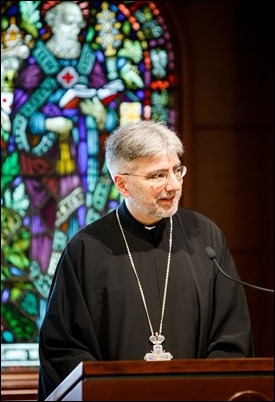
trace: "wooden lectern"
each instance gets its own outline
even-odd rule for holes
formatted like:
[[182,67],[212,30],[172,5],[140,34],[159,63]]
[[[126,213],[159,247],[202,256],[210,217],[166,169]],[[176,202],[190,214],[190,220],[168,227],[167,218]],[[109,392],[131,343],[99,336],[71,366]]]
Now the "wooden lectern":
[[233,359],[194,359],[150,362],[138,361],[81,362],[68,376],[48,397],[45,401],[246,401],[274,401],[274,358],[235,358]]

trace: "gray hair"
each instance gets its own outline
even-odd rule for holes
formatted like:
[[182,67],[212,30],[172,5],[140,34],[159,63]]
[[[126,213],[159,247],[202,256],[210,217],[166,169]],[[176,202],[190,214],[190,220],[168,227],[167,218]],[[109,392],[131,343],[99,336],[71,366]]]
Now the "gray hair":
[[164,153],[164,152],[168,153],[177,154],[179,158],[184,154],[184,148],[182,142],[176,133],[168,128],[166,124],[162,122],[147,121],[131,122],[118,128],[106,139],[105,158],[107,166],[112,176],[128,167],[129,164],[135,159],[139,157],[149,157]]

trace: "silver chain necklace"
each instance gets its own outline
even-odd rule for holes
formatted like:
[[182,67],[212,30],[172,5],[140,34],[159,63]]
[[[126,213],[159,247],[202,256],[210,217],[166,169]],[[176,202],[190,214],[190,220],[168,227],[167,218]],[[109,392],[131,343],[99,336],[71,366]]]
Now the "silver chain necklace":
[[150,329],[151,333],[149,339],[153,344],[153,350],[149,353],[144,356],[144,360],[148,361],[165,360],[170,360],[174,357],[168,352],[165,352],[161,344],[166,339],[162,334],[163,321],[166,303],[166,299],[168,283],[170,267],[172,245],[172,241],[173,223],[172,217],[170,217],[169,249],[167,264],[165,282],[161,315],[159,331],[154,333],[145,298],[142,286],[138,275],[135,266],[129,246],[122,226],[117,207],[116,212],[116,216],[125,244],[128,254],[138,285],[141,296],[146,314]]

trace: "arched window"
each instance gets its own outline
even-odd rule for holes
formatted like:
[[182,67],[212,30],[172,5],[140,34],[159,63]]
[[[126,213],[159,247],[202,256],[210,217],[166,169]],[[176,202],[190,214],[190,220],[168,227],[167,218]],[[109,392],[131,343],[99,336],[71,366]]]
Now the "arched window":
[[37,345],[40,325],[43,318],[52,277],[58,260],[68,240],[80,228],[110,211],[118,205],[120,198],[104,164],[104,143],[106,138],[118,124],[145,119],[166,122],[171,128],[175,128],[177,117],[175,106],[176,88],[175,65],[175,52],[167,24],[156,1],[3,1],[2,7],[1,25],[2,29],[1,44],[1,196],[2,263],[1,267],[2,283],[2,365],[34,365],[37,361]]

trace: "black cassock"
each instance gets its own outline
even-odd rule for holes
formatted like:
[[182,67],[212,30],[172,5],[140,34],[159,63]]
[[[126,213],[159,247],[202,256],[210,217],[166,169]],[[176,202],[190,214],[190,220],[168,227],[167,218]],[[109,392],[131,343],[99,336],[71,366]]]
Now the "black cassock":
[[[44,400],[56,387],[82,360],[143,360],[146,353],[151,352],[153,346],[149,340],[151,332],[138,285],[114,211],[108,214],[80,230],[69,242],[60,259],[53,279],[44,320],[41,328],[39,344],[40,360],[39,400]],[[181,207],[173,217],[173,239],[170,270],[162,332],[165,338],[163,349],[172,354],[174,359],[202,358],[247,357],[253,356],[253,345],[250,319],[244,289],[241,285],[228,279],[220,273],[205,253],[205,249],[208,245],[216,251],[218,264],[230,275],[239,279],[234,262],[227,246],[222,232],[213,221],[198,213]],[[161,313],[169,247],[170,218],[163,219],[151,230],[147,229],[131,216],[124,202],[119,206],[119,215],[143,290],[154,332],[159,332]]]

